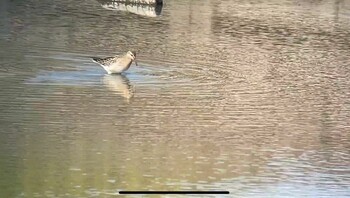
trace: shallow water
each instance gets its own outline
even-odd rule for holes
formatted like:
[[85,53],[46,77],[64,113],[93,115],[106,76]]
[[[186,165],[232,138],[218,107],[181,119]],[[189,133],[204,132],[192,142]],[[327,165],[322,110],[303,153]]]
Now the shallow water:
[[[2,0],[0,7],[0,197],[114,197],[121,190],[229,190],[232,197],[350,197],[350,0],[297,1],[291,0],[255,1],[169,0],[152,18],[144,14],[146,9],[151,13],[156,9],[141,8],[141,15],[128,12],[104,8],[99,1],[90,0],[84,1],[16,1]],[[90,60],[90,56],[108,56],[125,52],[130,49],[137,49],[139,67],[133,66],[124,75],[106,75],[103,69]]]

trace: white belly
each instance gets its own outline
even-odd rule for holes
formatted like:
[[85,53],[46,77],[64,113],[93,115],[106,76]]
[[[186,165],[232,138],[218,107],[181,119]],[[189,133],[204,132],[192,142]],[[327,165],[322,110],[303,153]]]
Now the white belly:
[[109,66],[103,66],[104,68],[108,73],[109,74],[117,73],[121,73],[129,69],[129,68],[131,64],[131,62],[127,64],[122,64],[118,62],[116,63],[115,63]]

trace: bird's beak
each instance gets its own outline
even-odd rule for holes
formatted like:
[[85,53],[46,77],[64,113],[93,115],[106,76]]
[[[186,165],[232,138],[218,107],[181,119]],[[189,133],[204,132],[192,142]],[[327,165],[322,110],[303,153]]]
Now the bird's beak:
[[134,60],[136,66],[138,66],[136,58]]

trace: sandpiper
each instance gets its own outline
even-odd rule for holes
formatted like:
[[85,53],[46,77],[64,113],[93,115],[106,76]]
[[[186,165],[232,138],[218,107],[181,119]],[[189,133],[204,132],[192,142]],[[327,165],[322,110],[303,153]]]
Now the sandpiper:
[[109,74],[119,74],[129,69],[130,65],[134,60],[137,67],[136,56],[136,52],[134,51],[128,51],[127,53],[121,56],[117,56],[102,58],[92,58],[94,62],[95,62],[101,65],[108,73]]

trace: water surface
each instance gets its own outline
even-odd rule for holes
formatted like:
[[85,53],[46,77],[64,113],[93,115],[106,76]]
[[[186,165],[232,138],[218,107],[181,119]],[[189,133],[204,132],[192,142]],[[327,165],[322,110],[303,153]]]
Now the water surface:
[[[16,1],[2,0],[0,4],[0,183],[0,197],[114,197],[119,190],[229,190],[232,197],[350,197],[350,0],[301,1],[291,0],[256,1],[170,0],[163,6],[160,15],[150,17],[119,10],[107,9],[98,1]],[[106,75],[103,69],[90,60],[90,56],[108,56],[125,52],[131,49],[138,50],[139,67],[133,66],[123,75]]]

